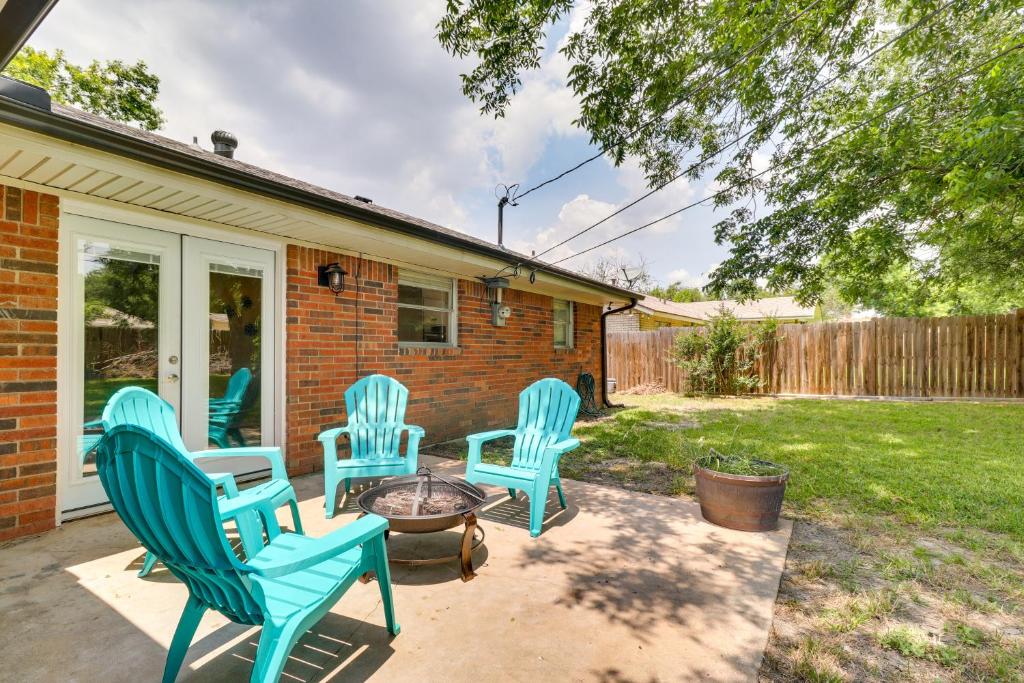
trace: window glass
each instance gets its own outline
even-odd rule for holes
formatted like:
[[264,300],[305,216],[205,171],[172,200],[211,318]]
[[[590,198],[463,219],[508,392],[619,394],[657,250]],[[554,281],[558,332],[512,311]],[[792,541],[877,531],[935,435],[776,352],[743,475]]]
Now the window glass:
[[83,426],[79,441],[79,453],[84,476],[96,476],[95,450],[103,431],[100,419],[104,407],[111,396],[120,389],[129,386],[139,386],[155,392],[158,384],[159,256],[117,249],[103,244],[81,243],[78,256],[79,274],[84,278],[84,401]]
[[398,293],[398,300],[399,304],[406,304],[446,309],[450,308],[450,290],[444,291],[416,286],[399,284]]
[[453,344],[452,336],[454,312],[453,299],[453,280],[417,274],[406,274],[399,277],[398,288],[398,338],[400,343],[419,344]]
[[573,333],[572,302],[568,301],[555,299],[553,305],[554,345],[557,348],[572,348],[573,344]]

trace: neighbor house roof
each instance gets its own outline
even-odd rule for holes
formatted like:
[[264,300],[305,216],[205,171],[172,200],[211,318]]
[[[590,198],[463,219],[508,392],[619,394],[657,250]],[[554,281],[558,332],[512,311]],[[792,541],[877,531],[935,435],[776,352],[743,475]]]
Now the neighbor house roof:
[[46,109],[0,95],[0,122],[75,144],[260,195],[266,197],[432,241],[450,247],[498,259],[507,264],[520,264],[614,296],[618,300],[628,300],[636,295],[629,291],[582,275],[573,271],[532,260],[527,256],[475,237],[413,216],[277,173],[236,159],[225,157],[192,145],[97,116],[69,106],[53,103]]
[[738,320],[753,321],[775,318],[782,320],[808,320],[814,317],[815,311],[814,307],[800,305],[794,297],[768,297],[763,299],[740,302],[733,300],[722,300],[681,303],[645,296],[638,303],[636,310],[649,315],[661,316],[693,322],[704,322],[724,309],[730,311]]

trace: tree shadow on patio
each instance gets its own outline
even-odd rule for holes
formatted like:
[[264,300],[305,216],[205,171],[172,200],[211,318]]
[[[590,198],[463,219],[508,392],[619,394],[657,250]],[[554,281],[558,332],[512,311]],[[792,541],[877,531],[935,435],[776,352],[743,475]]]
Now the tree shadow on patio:
[[[598,611],[609,623],[625,627],[640,643],[653,645],[667,637],[685,637],[698,646],[705,645],[706,630],[710,628],[717,638],[735,628],[737,643],[735,659],[718,657],[717,671],[724,665],[738,676],[756,673],[772,613],[771,606],[777,589],[787,542],[786,533],[770,533],[759,537],[715,527],[702,520],[695,506],[675,498],[631,493],[603,486],[571,482],[566,493],[578,503],[581,514],[601,519],[600,532],[577,535],[542,536],[521,551],[517,568],[527,576],[554,562],[569,567],[557,605],[572,610]],[[597,678],[611,682],[632,680],[613,670],[593,672]],[[686,548],[686,553],[666,552],[665,547]],[[745,635],[756,636],[758,642],[741,643]]]

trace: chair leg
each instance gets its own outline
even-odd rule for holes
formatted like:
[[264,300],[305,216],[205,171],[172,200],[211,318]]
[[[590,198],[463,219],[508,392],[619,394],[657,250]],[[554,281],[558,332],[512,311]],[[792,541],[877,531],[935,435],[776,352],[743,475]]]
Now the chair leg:
[[333,480],[326,480],[326,486],[325,509],[325,515],[327,519],[332,519],[335,512],[337,488],[337,482]]
[[269,621],[264,623],[250,680],[251,683],[278,683],[289,654],[302,633],[301,626],[301,618],[294,618],[282,624],[275,624]]
[[372,546],[375,557],[375,571],[381,594],[382,604],[384,610],[387,628],[388,632],[396,636],[401,631],[395,617],[391,580],[389,566],[387,559],[385,540],[382,534],[372,541]]
[[538,537],[541,532],[546,504],[547,488],[540,490],[535,489],[530,496],[530,533],[532,537]]
[[147,551],[144,561],[143,567],[140,570],[137,575],[140,578],[146,577],[151,571],[159,559],[153,553]]
[[508,492],[511,499],[516,499],[516,490],[512,488],[508,488]]
[[557,492],[561,508],[564,510],[567,506],[566,500],[559,480],[556,479],[554,482]]
[[304,534],[296,498],[293,496],[289,499],[288,503],[290,507],[293,519],[294,532],[303,536]]
[[344,481],[345,489],[345,493],[350,495],[351,491],[351,479],[346,478]]
[[169,650],[162,679],[163,683],[173,683],[180,669],[187,651],[207,606],[203,604],[194,596],[190,595],[176,629]]

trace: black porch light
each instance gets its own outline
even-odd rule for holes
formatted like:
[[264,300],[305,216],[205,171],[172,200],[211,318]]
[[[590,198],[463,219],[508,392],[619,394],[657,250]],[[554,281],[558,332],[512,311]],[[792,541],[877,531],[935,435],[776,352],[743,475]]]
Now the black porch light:
[[323,266],[318,266],[318,284],[329,288],[333,293],[338,294],[344,290],[344,280],[347,273],[338,263],[333,263]]

